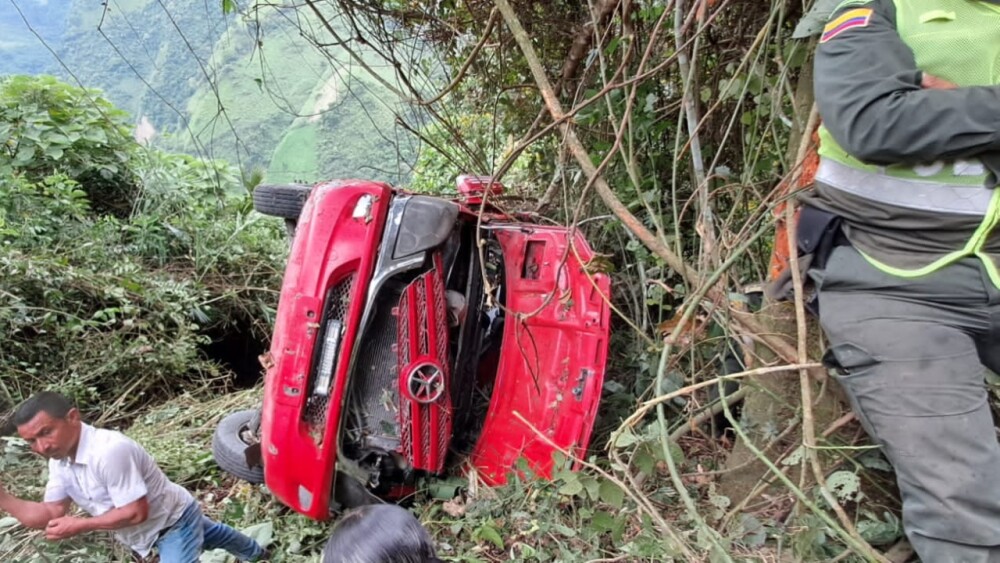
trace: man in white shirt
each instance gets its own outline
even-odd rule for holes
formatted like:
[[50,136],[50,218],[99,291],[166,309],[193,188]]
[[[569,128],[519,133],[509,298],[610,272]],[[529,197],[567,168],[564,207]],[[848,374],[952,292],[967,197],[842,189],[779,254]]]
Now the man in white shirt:
[[[19,434],[28,442],[33,451],[49,460],[49,476],[43,502],[27,501],[11,495],[0,484],[0,507],[28,527],[45,530],[47,540],[60,540],[98,530],[113,531],[116,539],[145,558],[156,546],[161,563],[195,563],[204,549],[224,549],[243,561],[259,561],[266,555],[265,550],[254,540],[225,525],[203,516],[199,505],[188,491],[168,479],[149,454],[138,444],[119,432],[95,428],[82,422],[78,411],[68,399],[60,394],[46,391],[35,395],[20,405],[12,418]],[[71,503],[75,503],[91,517],[67,516]]]

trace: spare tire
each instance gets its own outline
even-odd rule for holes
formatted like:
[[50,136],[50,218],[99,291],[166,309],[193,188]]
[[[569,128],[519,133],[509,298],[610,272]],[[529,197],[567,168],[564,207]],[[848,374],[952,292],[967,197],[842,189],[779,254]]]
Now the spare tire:
[[260,417],[260,409],[251,409],[234,412],[228,415],[221,420],[213,435],[212,446],[213,457],[221,469],[243,480],[256,484],[264,484],[264,476],[263,467],[259,465],[251,467],[247,460],[247,449],[253,447],[259,447]]
[[313,187],[299,184],[290,184],[286,185],[258,185],[253,192],[253,199],[254,209],[262,214],[294,220],[298,218]]

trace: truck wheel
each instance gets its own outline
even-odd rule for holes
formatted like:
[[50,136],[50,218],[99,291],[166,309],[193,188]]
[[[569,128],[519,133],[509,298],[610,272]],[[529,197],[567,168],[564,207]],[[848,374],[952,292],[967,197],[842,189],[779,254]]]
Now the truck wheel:
[[294,184],[286,185],[259,185],[253,192],[253,199],[254,209],[262,214],[294,220],[298,218],[311,191],[311,186]]
[[[236,477],[254,484],[260,484],[264,483],[263,467],[258,464],[252,467],[248,464],[247,448],[259,447],[260,415],[259,409],[250,409],[235,412],[228,415],[221,420],[213,435],[212,446],[213,457],[221,469]],[[259,459],[259,454],[255,457]]]

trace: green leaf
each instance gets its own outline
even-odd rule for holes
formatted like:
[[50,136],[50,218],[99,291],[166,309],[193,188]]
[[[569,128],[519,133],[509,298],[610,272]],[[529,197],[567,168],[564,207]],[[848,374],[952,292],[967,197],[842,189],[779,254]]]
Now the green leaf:
[[106,134],[104,130],[96,127],[92,127],[84,133],[84,138],[88,141],[96,143],[101,144],[107,143],[108,139]]
[[613,515],[605,511],[598,511],[592,518],[590,524],[591,529],[598,533],[602,533],[616,530],[618,523]]
[[50,146],[45,149],[45,156],[53,160],[59,160],[63,157],[64,153],[63,148],[54,146]]
[[860,478],[854,472],[843,470],[845,471],[838,471],[829,476],[827,480],[827,487],[842,501],[855,500],[860,493]]
[[880,520],[872,513],[865,511],[864,514],[866,518],[857,523],[857,529],[860,535],[868,542],[877,545],[884,545],[892,543],[902,535],[903,530],[900,520],[892,514],[888,512],[884,512],[885,521]]
[[[647,426],[643,434],[645,442],[640,449],[647,449],[658,461],[666,461],[666,455],[660,437],[660,429],[658,424],[654,422]],[[679,464],[683,463],[685,458],[683,450],[680,446],[670,440],[668,443],[668,450],[675,464]]]
[[869,469],[873,469],[886,472],[891,472],[892,468],[879,449],[873,449],[864,453],[858,457],[858,461],[865,467]]
[[742,536],[741,542],[748,547],[755,548],[761,547],[765,544],[767,537],[767,531],[763,524],[754,516],[746,513],[740,514],[740,525]]
[[595,478],[588,475],[584,475],[579,479],[587,492],[587,496],[592,500],[597,500],[599,497],[599,492],[600,482]]
[[236,4],[235,0],[222,0],[222,10],[224,14],[229,14],[234,12],[236,8]]
[[616,509],[620,509],[623,505],[624,501],[624,492],[620,487],[608,480],[605,480],[600,483],[599,492],[599,496],[601,501],[606,503]]
[[9,517],[0,518],[0,529],[4,529],[16,526],[20,523],[16,518],[8,516]]
[[70,144],[69,138],[65,135],[61,133],[54,132],[46,135],[46,141],[50,143],[55,143],[65,145]]
[[780,464],[786,466],[792,466],[800,464],[804,453],[803,446],[800,445],[787,456],[780,461]]
[[618,435],[615,441],[615,447],[621,448],[630,446],[638,442],[639,438],[632,433],[630,429],[627,429]]
[[731,500],[727,496],[714,494],[710,494],[709,499],[710,504],[720,509],[724,509],[728,508],[731,504]]
[[34,157],[36,150],[34,145],[22,144],[19,148],[14,160],[14,166],[23,166],[31,162]]
[[559,490],[559,493],[564,495],[571,496],[575,496],[584,490],[584,486],[579,479],[575,479],[565,483]]
[[552,525],[552,529],[564,536],[572,538],[577,536],[576,530],[565,525],[557,522]]
[[570,467],[569,461],[567,457],[562,452],[556,451],[552,453],[553,467],[556,468],[566,468]]
[[650,476],[654,474],[656,459],[645,447],[639,451],[637,451],[634,460],[635,464],[643,474]]
[[242,530],[243,533],[258,542],[261,546],[266,547],[272,543],[273,539],[273,522],[268,521],[250,526]]
[[570,469],[566,468],[553,472],[552,476],[552,480],[557,481],[567,482],[578,479],[576,473]]
[[607,47],[605,49],[606,55],[613,55],[617,50],[621,42],[621,38],[616,36],[611,39],[608,43]]
[[499,549],[504,550],[504,543],[497,529],[489,524],[483,524],[475,531],[474,536],[477,540],[484,540],[489,542],[496,546]]

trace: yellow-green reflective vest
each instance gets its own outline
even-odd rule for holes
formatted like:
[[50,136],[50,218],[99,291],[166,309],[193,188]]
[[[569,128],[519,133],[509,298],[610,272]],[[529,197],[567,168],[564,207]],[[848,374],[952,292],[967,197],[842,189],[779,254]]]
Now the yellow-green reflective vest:
[[[962,248],[950,253],[919,269],[904,269],[893,267],[865,255],[872,264],[886,272],[903,277],[914,277],[930,273],[963,257],[980,253],[987,236],[1000,221],[1000,189],[989,189],[984,186],[988,172],[980,161],[972,159],[903,165],[877,166],[866,164],[848,154],[822,125],[819,132],[821,162],[815,179],[825,185],[878,203],[931,212],[940,212],[983,217],[979,227]],[[918,69],[962,86],[1000,85],[1000,44],[994,40],[1000,27],[1000,6],[976,0],[895,0],[897,30],[904,42],[913,50]],[[981,255],[994,282],[1000,285],[1000,275],[991,260]]]

